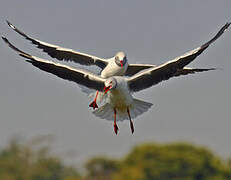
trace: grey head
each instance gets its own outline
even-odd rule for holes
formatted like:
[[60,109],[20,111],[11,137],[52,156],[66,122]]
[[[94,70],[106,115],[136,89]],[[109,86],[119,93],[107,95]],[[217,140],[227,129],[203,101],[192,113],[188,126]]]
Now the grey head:
[[117,54],[116,52],[115,59],[116,64],[122,68],[124,67],[127,62],[126,54],[123,52],[118,52]]
[[104,83],[105,87],[104,88],[104,94],[106,94],[109,90],[114,89],[117,87],[117,80],[113,77],[111,77],[107,79]]

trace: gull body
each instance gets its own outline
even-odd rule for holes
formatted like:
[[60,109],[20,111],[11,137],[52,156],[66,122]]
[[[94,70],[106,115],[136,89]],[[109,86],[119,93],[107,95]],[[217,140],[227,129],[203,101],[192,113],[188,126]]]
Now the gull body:
[[92,113],[101,118],[109,120],[114,120],[113,113],[115,111],[116,111],[117,117],[117,121],[122,121],[128,119],[129,121],[128,110],[131,112],[131,117],[134,118],[148,110],[152,105],[152,103],[142,101],[142,100],[135,99],[132,95],[132,90],[128,85],[129,79],[126,77],[118,76],[114,76],[109,78],[105,80],[104,86],[109,89],[106,93],[104,92],[100,92],[105,95],[100,97],[105,99],[105,104],[100,107]]
[[[103,78],[108,78],[114,76],[121,76],[125,75],[125,73],[128,67],[128,64],[126,56],[124,52],[118,52],[115,56],[115,57],[108,59],[108,65],[101,71],[100,76]],[[118,57],[118,58],[123,60],[124,59],[125,63],[124,61],[122,68],[120,65],[119,67],[118,61],[116,64],[116,57]]]
[[126,78],[124,77],[114,76],[112,77],[107,79],[107,80],[105,83],[105,87],[108,87],[107,82],[114,82],[115,85],[108,91],[107,101],[112,107],[117,109],[118,110],[122,112],[125,112],[127,108],[127,107],[131,107],[133,103],[133,98],[129,90],[127,85]]
[[130,122],[130,126],[132,134],[134,131],[134,126],[131,118],[135,118],[148,110],[152,105],[152,103],[145,102],[141,100],[136,99],[135,100],[131,94],[131,90],[128,85],[129,78],[118,76],[114,76],[109,78],[104,82],[105,90],[104,94],[108,93],[107,94],[107,96],[101,96],[106,99],[105,100],[106,103],[93,112],[93,114],[100,118],[110,120],[114,120],[114,130],[117,135],[119,129],[117,125],[117,121],[122,121],[128,119]]

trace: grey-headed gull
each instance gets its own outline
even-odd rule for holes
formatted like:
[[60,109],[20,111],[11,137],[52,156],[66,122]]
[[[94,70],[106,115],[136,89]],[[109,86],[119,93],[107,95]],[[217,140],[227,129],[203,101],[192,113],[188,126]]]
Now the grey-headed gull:
[[152,67],[144,70],[133,75],[129,77],[121,76],[116,76],[105,78],[85,70],[78,69],[45,60],[28,54],[20,50],[13,45],[4,37],[2,37],[5,42],[13,49],[19,53],[19,55],[29,59],[28,62],[42,70],[53,74],[61,78],[72,81],[85,86],[91,89],[94,89],[105,95],[100,97],[106,98],[106,102],[103,106],[92,112],[97,116],[106,119],[110,120],[114,120],[114,130],[117,135],[118,127],[116,123],[117,120],[122,120],[129,119],[132,133],[134,132],[134,127],[131,118],[134,118],[143,113],[147,111],[152,105],[151,103],[140,100],[133,98],[132,93],[148,88],[172,77],[183,75],[192,74],[192,73],[213,70],[216,68],[202,69],[194,69],[185,67],[190,63],[200,54],[212,43],[223,34],[224,31],[229,27],[230,23],[226,23],[221,29],[211,40],[199,47],[189,52],[184,55],[167,62],[158,66]]

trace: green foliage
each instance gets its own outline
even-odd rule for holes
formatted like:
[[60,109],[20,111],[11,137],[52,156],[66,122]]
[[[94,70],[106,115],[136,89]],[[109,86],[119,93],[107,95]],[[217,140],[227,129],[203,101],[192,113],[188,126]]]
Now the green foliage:
[[18,139],[13,139],[6,148],[0,151],[0,179],[5,180],[62,180],[69,177],[79,177],[78,172],[74,168],[65,166],[58,157],[52,156],[50,155],[48,146],[41,146],[36,143],[37,148],[33,149],[34,146],[31,144],[26,144],[20,143]]
[[222,163],[220,159],[207,150],[208,149],[192,146],[193,145],[179,143],[179,144],[162,145],[152,144],[148,144],[135,147],[129,155],[122,161],[122,165],[120,170],[117,175],[116,174],[117,179],[127,179],[136,180],[140,179],[145,180],[153,179],[158,180],[166,179],[177,180],[195,180],[193,179],[202,180],[210,179],[220,177],[224,179],[230,177],[226,173],[226,167]]
[[[137,146],[126,156],[122,160],[112,161],[115,164],[117,164],[116,168],[115,168],[110,171],[110,175],[107,179],[122,180],[225,180],[231,179],[231,171],[230,167],[226,164],[218,157],[213,154],[205,148],[197,147],[189,144],[181,143],[174,144],[169,144],[165,145],[155,144],[146,144]],[[104,167],[102,163],[108,159],[104,159],[100,158],[101,165],[99,166]],[[97,174],[93,174],[95,178],[98,177],[102,178]],[[100,170],[100,174],[105,174],[102,172],[103,168]]]
[[110,180],[113,173],[119,169],[118,164],[119,163],[115,160],[110,159],[102,157],[97,157],[92,159],[87,162],[86,167],[88,173],[87,175],[87,179],[107,180]]
[[104,157],[96,157],[89,160],[86,164],[86,176],[81,176],[75,168],[65,165],[60,158],[51,154],[49,143],[47,144],[43,142],[47,139],[39,137],[30,142],[24,143],[17,139],[12,140],[5,148],[0,150],[0,180],[231,180],[231,160],[224,161],[207,149],[205,148],[185,143],[163,144],[158,144],[150,143],[136,146],[126,156],[121,159],[112,159]]

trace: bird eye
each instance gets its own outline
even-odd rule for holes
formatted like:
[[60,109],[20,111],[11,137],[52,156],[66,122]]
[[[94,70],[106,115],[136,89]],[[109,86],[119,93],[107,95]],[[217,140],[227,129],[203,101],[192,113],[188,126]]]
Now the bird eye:
[[119,59],[119,57],[117,56],[115,56],[115,60],[118,61]]

